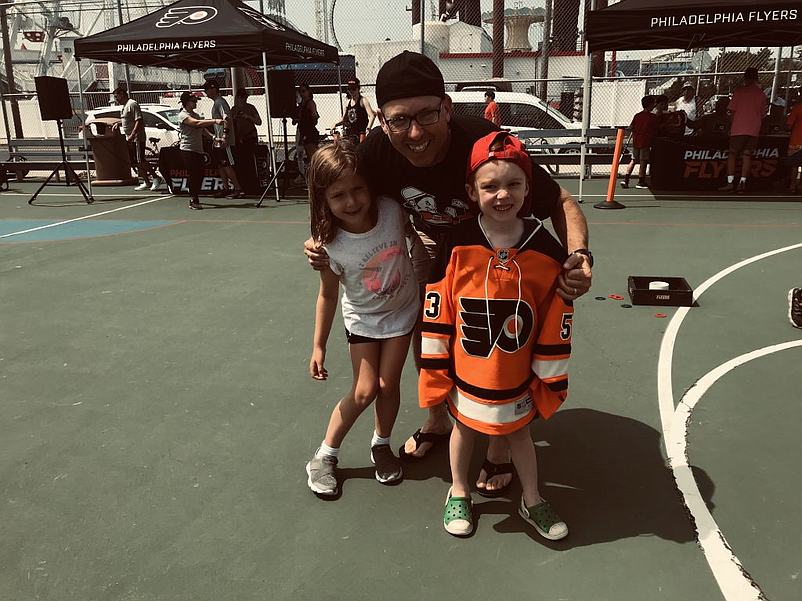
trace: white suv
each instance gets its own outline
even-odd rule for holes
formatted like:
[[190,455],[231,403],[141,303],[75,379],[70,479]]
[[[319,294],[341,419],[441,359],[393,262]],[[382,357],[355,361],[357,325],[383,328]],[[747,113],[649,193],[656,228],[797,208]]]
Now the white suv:
[[[165,105],[140,105],[145,128],[147,149],[150,154],[155,154],[155,143],[159,148],[171,146],[179,140],[178,108]],[[120,118],[121,109],[119,105],[94,108],[87,112],[86,126],[91,127],[92,122],[100,118]]]

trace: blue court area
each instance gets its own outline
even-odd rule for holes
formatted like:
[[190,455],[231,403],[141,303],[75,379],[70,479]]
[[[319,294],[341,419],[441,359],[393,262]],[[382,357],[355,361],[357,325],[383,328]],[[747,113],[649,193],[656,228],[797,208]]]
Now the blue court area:
[[61,220],[29,220],[5,219],[0,221],[0,243],[41,242],[67,240],[127,233],[147,230],[177,224],[181,221],[150,220],[146,221],[112,220],[92,220],[68,222]]

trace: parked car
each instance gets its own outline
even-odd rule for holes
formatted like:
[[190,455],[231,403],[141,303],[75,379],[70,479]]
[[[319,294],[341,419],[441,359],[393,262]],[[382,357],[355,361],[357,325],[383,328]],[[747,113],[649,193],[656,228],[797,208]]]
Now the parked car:
[[[567,129],[576,131],[581,129],[581,123],[572,121],[556,109],[531,94],[508,92],[496,92],[495,100],[498,105],[502,128],[507,129],[518,136],[530,147],[544,144],[563,145],[571,145],[566,148],[535,150],[535,152],[564,153],[579,153],[580,149],[581,137],[571,136],[550,137],[546,139],[541,136],[519,135],[522,130],[556,130]],[[484,91],[448,92],[453,102],[453,113],[459,115],[483,116],[486,105],[484,101]],[[603,144],[608,141],[604,138],[591,138],[590,143]]]
[[[178,108],[165,105],[140,105],[144,123],[148,147],[148,151],[155,151],[153,140],[158,147],[166,147],[175,144],[179,139]],[[87,112],[86,126],[91,128],[91,123],[100,118],[120,118],[121,106],[116,105],[96,108]]]

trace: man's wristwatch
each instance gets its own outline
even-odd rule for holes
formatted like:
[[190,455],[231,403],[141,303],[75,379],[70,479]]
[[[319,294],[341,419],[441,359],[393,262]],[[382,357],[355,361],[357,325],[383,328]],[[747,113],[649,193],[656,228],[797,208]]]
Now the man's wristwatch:
[[572,254],[580,254],[585,256],[591,268],[594,266],[594,258],[592,253],[588,249],[584,248],[574,250]]

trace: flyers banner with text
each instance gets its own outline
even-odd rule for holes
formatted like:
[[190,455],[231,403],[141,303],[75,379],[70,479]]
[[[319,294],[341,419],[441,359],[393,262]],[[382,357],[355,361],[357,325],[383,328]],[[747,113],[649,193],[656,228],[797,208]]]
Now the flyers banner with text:
[[[729,138],[722,136],[686,136],[675,138],[662,138],[655,141],[652,148],[650,170],[652,187],[662,190],[714,190],[726,184]],[[748,183],[748,190],[763,190],[770,189],[788,173],[784,163],[787,153],[789,137],[785,136],[766,136],[759,138],[758,147],[752,154],[752,160]],[[741,162],[739,158],[736,172],[740,174]]]

